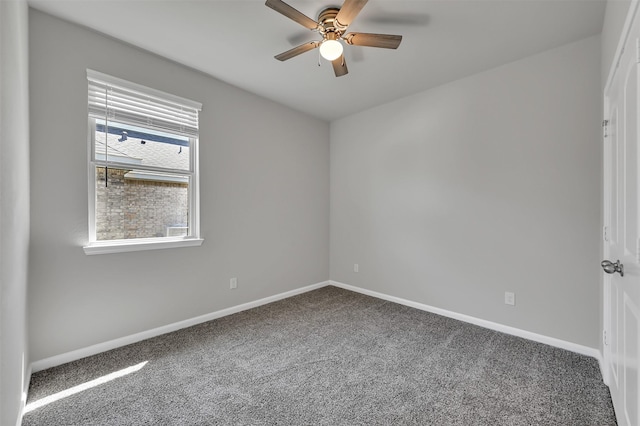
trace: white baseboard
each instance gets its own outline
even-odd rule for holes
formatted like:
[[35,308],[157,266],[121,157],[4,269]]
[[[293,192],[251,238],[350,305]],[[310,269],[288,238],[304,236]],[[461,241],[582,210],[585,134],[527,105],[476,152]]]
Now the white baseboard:
[[214,312],[134,334],[65,353],[33,362],[30,366],[30,372],[36,372],[50,368],[100,353],[178,330],[226,316],[284,299],[329,285],[330,281],[325,281],[254,301],[246,303]]
[[493,322],[443,309],[397,297],[365,289],[334,281],[330,281],[330,285],[385,300],[451,318],[476,325],[493,330],[545,344],[595,358],[598,360],[602,372],[602,357],[600,351],[597,349],[539,334]]

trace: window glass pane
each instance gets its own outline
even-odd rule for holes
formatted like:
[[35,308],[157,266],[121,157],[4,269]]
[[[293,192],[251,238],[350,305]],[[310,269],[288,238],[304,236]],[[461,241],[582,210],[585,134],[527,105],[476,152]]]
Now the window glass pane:
[[104,240],[183,236],[188,235],[189,205],[189,176],[126,169],[108,168],[107,180],[105,183],[105,167],[96,167],[96,202],[95,215],[96,241]]
[[[188,138],[181,136],[109,121],[106,134],[104,120],[96,120],[95,147],[95,161],[107,161],[156,167],[167,169],[190,171],[190,143]],[[104,144],[106,139],[108,143]]]

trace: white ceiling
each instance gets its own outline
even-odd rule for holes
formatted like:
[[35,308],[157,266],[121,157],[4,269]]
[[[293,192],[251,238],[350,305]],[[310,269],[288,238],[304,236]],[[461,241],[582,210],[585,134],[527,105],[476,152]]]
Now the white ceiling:
[[[263,0],[128,0],[29,0],[32,7],[93,29],[209,74],[219,79],[325,120],[331,120],[347,115],[561,45],[600,33],[605,9],[605,0],[412,0],[370,0],[350,27],[349,31],[404,35],[399,50],[352,46],[345,47],[349,75],[335,78],[330,62],[323,61],[319,68],[317,51],[308,52],[285,62],[276,61],[273,56],[304,42],[318,39],[318,35],[265,6]],[[314,20],[320,11],[329,6],[340,6],[341,0],[284,0]]]

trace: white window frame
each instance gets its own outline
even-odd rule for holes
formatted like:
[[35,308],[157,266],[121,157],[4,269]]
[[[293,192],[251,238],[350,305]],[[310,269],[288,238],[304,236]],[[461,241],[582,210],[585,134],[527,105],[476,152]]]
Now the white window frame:
[[[96,160],[95,149],[96,119],[88,116],[88,151],[88,221],[89,241],[83,248],[86,255],[127,252],[160,249],[200,246],[204,240],[200,235],[199,156],[198,138],[189,137],[190,147],[189,151],[190,159],[190,170],[171,170],[171,172],[189,177],[188,191],[189,231],[187,236],[173,237],[161,237],[111,240],[97,240],[96,231],[96,167],[104,166],[106,162]],[[173,101],[183,102],[187,105],[202,106],[197,103],[113,77],[87,69],[87,75],[118,86],[132,89],[150,95]],[[109,168],[118,168],[131,169],[133,165],[109,159],[108,164]],[[136,165],[134,169],[142,171],[157,171],[158,167]]]

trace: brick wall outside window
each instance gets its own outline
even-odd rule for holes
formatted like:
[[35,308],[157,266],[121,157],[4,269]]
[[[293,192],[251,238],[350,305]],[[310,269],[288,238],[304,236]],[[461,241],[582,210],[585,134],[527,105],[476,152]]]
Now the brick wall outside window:
[[108,168],[108,186],[105,188],[105,167],[97,167],[96,172],[96,236],[98,241],[103,240],[142,238],[162,237],[166,236],[167,227],[176,226],[187,226],[188,220],[188,185],[184,183],[179,183],[132,179],[124,177],[129,170]]

